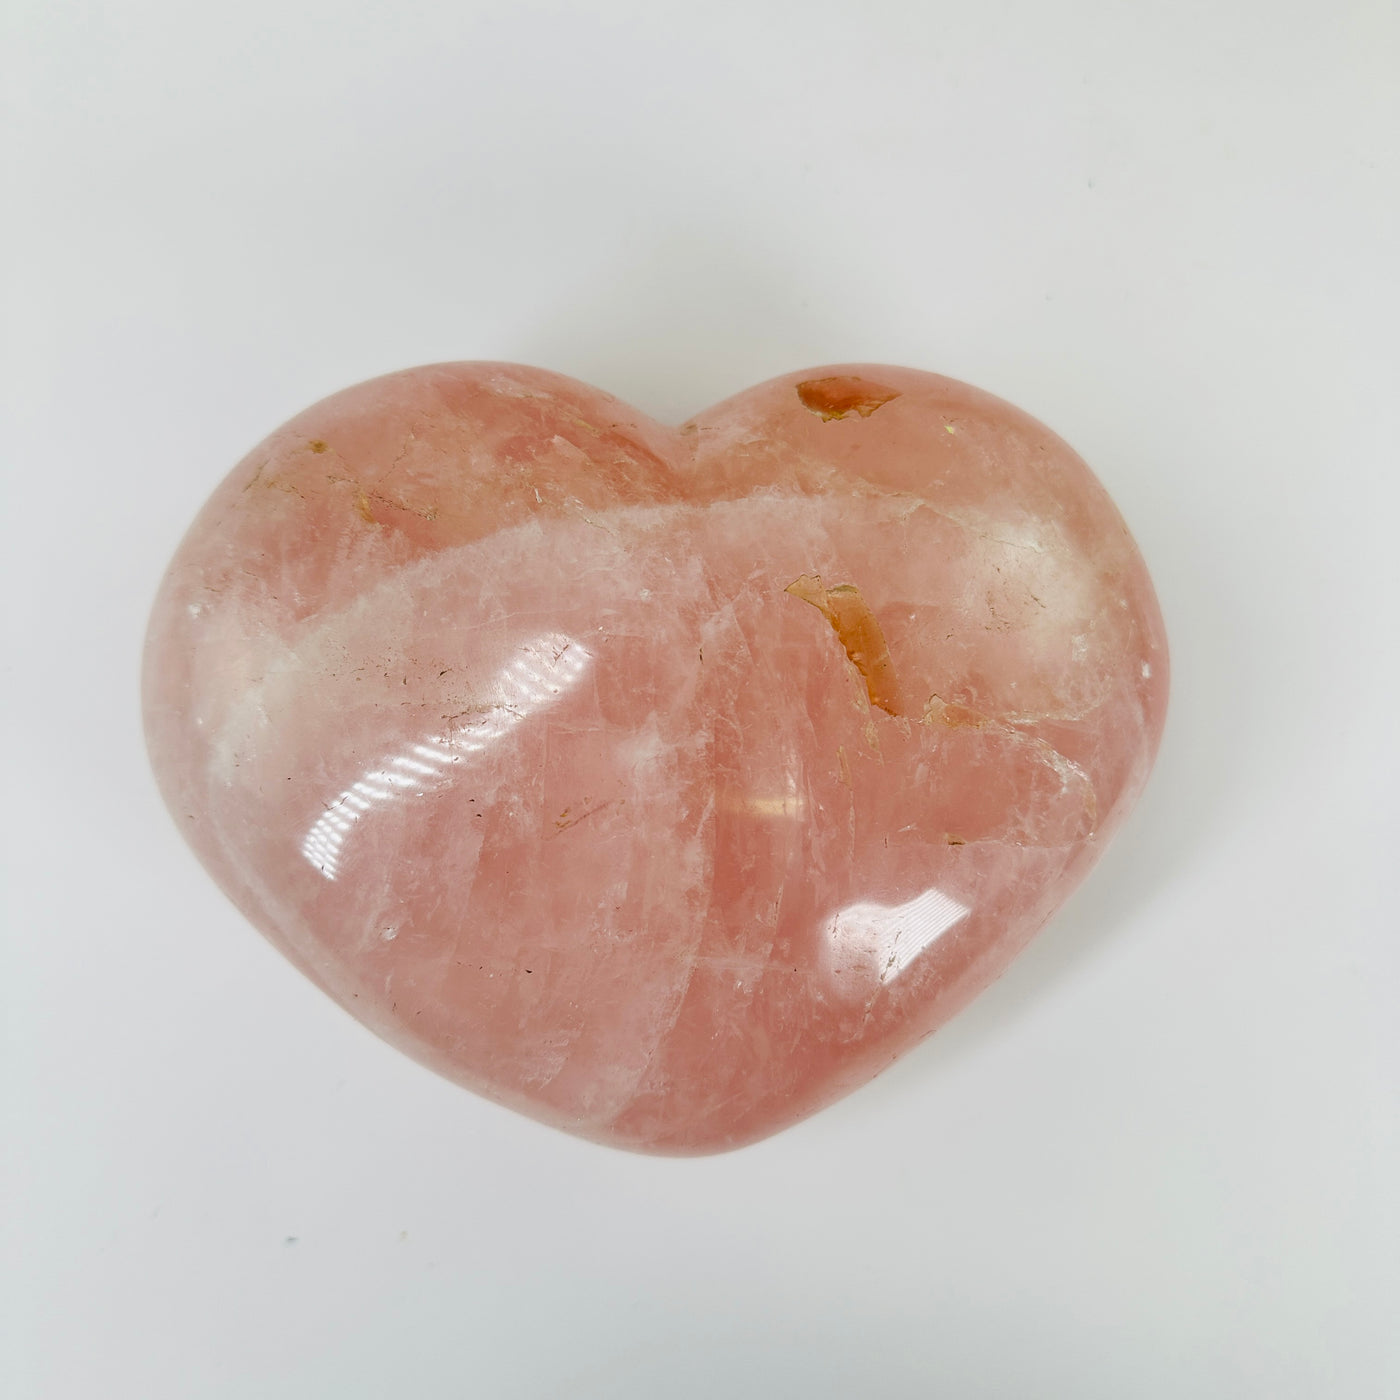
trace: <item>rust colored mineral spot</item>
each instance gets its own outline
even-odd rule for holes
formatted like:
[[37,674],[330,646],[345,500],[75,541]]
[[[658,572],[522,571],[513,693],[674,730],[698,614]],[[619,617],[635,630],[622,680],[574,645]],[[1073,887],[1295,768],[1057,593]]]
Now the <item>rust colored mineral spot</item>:
[[823,615],[836,633],[849,659],[865,681],[870,703],[891,715],[900,714],[897,683],[888,648],[878,621],[856,585],[844,584],[826,590],[819,575],[804,574],[788,586],[784,591],[815,606]]
[[827,421],[844,418],[853,413],[867,419],[883,405],[900,396],[899,391],[856,376],[834,376],[801,382],[797,386],[797,393],[804,407]]

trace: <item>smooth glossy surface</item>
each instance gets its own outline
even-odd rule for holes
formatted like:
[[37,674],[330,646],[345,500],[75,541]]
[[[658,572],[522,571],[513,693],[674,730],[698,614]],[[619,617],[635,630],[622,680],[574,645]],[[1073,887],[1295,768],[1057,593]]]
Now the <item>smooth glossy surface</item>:
[[288,956],[363,1022],[443,1075],[560,1127],[617,1145],[674,1153],[718,1150],[773,1133],[861,1083],[928,1033],[996,976],[1087,871],[1147,778],[1168,692],[1165,641],[1149,578],[1120,518],[1084,464],[1046,428],[981,391],[926,373],[873,365],[810,370],[756,387],[672,431],[587,386],[522,366],[461,363],[393,374],[324,400],[272,435],[220,487],[181,545],[154,609],[144,674],[148,741],[163,793],[183,830],[220,885]]

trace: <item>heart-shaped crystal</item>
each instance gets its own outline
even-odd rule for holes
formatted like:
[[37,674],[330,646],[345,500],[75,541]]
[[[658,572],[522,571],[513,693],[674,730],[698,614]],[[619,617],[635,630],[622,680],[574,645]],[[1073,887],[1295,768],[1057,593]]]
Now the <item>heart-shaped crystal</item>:
[[827,368],[768,381],[671,430],[598,391],[538,369],[479,363],[427,367],[374,380],[319,403],[270,436],[221,484],[180,547],[153,610],[144,677],[148,742],[164,796],[203,863],[251,920],[330,995],[381,1036],[450,1078],[549,1123],[606,1143],[678,1154],[728,1148],[777,1131],[869,1079],[992,981],[1086,873],[1147,779],[1164,718],[1168,664],[1151,581],[1119,515],[1083,462],[1049,430],[991,395],[925,372],[869,366]]

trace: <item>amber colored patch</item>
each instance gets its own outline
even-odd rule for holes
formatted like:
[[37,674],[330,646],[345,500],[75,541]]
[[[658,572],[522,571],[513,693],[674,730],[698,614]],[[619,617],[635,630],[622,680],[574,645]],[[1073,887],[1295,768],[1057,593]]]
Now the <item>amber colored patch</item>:
[[310,450],[314,453],[320,454],[328,451],[328,445],[324,440],[311,440],[308,444]]
[[865,419],[885,404],[900,396],[901,392],[856,376],[837,376],[805,381],[797,385],[798,396],[804,407],[827,421],[844,418],[853,413]]
[[891,658],[879,622],[855,585],[842,584],[827,590],[819,576],[803,574],[784,591],[815,606],[825,617],[837,635],[849,659],[865,680],[870,703],[891,715],[900,714],[898,688]]

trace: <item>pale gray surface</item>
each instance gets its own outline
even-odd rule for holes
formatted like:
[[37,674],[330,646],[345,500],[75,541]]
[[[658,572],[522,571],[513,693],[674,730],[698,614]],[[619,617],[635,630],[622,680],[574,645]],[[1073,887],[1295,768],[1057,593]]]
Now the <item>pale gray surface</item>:
[[[1387,1397],[1400,1390],[1397,1344],[1397,694],[1396,23],[1385,3],[707,4],[12,3],[5,41],[17,163],[9,180],[6,564],[10,567],[7,1014],[4,1362],[15,1400],[304,1400],[745,1397]],[[790,1133],[728,1158],[668,1163],[575,1143],[457,1091],[385,1049],[283,964],[235,914],[185,851],[145,772],[135,686],[143,617],[165,559],[212,484],[267,430],[327,391],[413,362],[472,357],[525,360],[583,377],[673,420],[771,373],[839,359],[904,362],[976,382],[1045,419],[1089,458],[1125,512],[1156,575],[1175,651],[1175,705],[1159,770],[1139,812],[1090,883],[1007,977],[944,1033],[865,1091]]]

